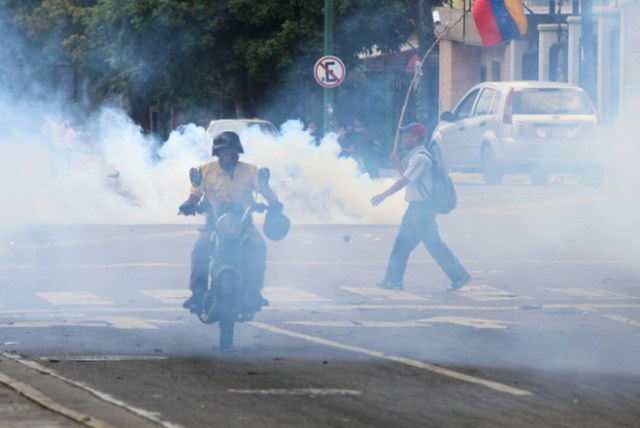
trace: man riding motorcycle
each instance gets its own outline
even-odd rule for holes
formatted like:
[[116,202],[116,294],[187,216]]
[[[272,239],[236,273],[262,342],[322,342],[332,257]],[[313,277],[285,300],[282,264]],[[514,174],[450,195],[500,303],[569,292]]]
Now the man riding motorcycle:
[[[199,167],[202,180],[198,186],[192,185],[189,198],[179,207],[179,213],[185,215],[195,215],[199,203],[208,203],[214,211],[227,204],[241,204],[244,209],[255,204],[253,192],[261,193],[267,201],[271,211],[283,211],[277,196],[267,183],[259,183],[257,166],[239,161],[239,157],[244,151],[238,135],[234,132],[226,131],[216,136],[213,141],[212,156],[218,157],[218,161],[212,161]],[[252,305],[256,312],[269,303],[261,295],[266,267],[266,243],[253,224],[248,227],[246,239],[243,244],[243,275],[245,283],[253,298]],[[213,229],[204,225],[192,249],[191,264],[190,287],[192,294],[182,305],[194,313],[200,311],[209,276],[211,236]]]

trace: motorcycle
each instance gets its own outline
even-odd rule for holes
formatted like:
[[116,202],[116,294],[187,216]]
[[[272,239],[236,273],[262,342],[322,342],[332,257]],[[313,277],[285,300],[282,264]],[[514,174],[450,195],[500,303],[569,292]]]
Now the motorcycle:
[[[266,213],[263,231],[269,239],[278,240],[287,235],[290,223],[288,219],[282,212],[281,204],[272,206],[262,203],[255,203],[245,209],[242,204],[232,203],[222,204],[215,209],[206,202],[201,202],[196,208],[196,213],[207,215],[206,229],[211,230],[209,279],[203,297],[201,310],[196,312],[198,319],[205,324],[213,324],[218,322],[220,327],[219,346],[222,351],[233,347],[235,323],[252,320],[254,316],[261,308],[261,302],[255,302],[255,291],[248,290],[244,282],[243,273],[243,243],[247,236],[248,228],[252,223],[252,213]],[[266,167],[258,170],[260,186],[268,185],[270,172]],[[190,171],[190,182],[197,187],[202,179],[199,169],[193,167]]]

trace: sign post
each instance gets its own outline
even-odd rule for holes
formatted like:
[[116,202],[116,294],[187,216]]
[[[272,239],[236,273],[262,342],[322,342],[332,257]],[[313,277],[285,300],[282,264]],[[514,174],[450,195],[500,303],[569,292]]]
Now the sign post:
[[[324,55],[333,55],[333,0],[324,0]],[[333,96],[330,88],[325,87],[324,91],[323,116],[323,129],[325,135],[332,130]]]
[[343,82],[346,75],[346,69],[344,63],[337,57],[328,55],[321,58],[317,61],[314,67],[314,77],[319,84],[324,87],[324,134],[332,131],[332,122],[331,118],[333,113],[333,107],[332,105],[333,99],[331,90],[339,85]]

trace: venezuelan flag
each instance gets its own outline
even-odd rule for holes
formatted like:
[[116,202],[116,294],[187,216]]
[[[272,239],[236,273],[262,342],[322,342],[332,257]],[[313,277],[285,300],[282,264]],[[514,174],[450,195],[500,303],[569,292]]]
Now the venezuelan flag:
[[523,5],[522,0],[475,0],[472,7],[472,14],[484,46],[492,46],[503,42],[526,34],[527,30],[527,22]]

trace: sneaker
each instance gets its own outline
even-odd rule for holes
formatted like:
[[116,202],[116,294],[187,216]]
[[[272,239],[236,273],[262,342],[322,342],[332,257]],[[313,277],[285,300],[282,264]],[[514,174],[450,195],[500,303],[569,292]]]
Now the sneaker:
[[453,281],[447,291],[456,291],[466,285],[470,282],[472,278],[469,274],[466,274],[466,276],[460,280],[456,281]]
[[384,289],[391,289],[402,290],[404,285],[400,282],[392,282],[387,280],[383,280],[376,283],[376,287],[377,286]]

